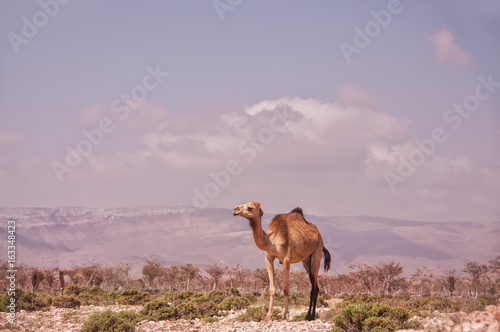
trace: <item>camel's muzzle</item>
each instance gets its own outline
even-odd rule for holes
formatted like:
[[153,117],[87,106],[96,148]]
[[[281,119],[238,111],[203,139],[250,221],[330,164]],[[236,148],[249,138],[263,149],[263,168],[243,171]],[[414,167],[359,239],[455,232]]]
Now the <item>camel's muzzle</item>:
[[234,208],[233,212],[233,216],[238,216],[242,211],[242,207],[240,206],[238,206]]

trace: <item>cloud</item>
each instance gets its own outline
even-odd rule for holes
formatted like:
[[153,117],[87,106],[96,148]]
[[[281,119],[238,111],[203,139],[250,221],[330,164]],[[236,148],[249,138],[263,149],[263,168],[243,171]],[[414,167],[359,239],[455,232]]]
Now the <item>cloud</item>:
[[434,54],[436,58],[439,62],[444,62],[449,61],[458,64],[462,65],[470,63],[472,59],[471,55],[456,44],[452,33],[445,29],[442,29],[436,33],[429,36],[429,40],[434,44]]
[[0,155],[4,156],[5,155],[13,150],[13,149],[27,141],[27,136],[23,133],[17,130],[7,129],[0,129]]
[[375,97],[367,90],[356,86],[351,84],[344,84],[337,90],[335,94],[337,101],[341,104],[348,106],[358,107],[362,108],[375,109],[379,106],[379,103]]
[[[411,122],[380,111],[296,97],[284,97],[278,99],[266,100],[234,110],[190,110],[180,113],[166,123],[140,127],[140,132],[130,133],[136,141],[132,152],[128,146],[112,151],[97,149],[73,172],[67,175],[63,183],[59,183],[50,166],[54,158],[63,162],[64,156],[20,160],[0,165],[0,186],[13,195],[2,198],[5,205],[74,205],[112,207],[120,206],[193,204],[194,190],[204,191],[211,182],[210,207],[230,207],[251,200],[261,201],[270,212],[287,211],[300,204],[307,213],[322,215],[373,215],[425,220],[495,220],[500,213],[497,202],[491,198],[500,196],[500,170],[496,167],[481,167],[465,156],[442,156],[439,148],[401,184],[392,193],[383,173],[396,170],[402,158],[406,158],[419,147],[411,140]],[[228,175],[228,165],[239,165],[238,175]],[[151,118],[166,111],[151,111]]]

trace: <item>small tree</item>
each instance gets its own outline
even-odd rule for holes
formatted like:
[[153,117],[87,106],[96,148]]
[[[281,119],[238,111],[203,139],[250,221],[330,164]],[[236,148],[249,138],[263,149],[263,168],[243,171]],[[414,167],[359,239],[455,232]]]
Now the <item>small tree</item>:
[[129,274],[132,267],[135,263],[136,262],[119,262],[118,265],[119,265],[118,268],[121,274],[124,276],[125,280],[125,286],[124,284],[125,289],[129,289],[131,286],[131,279]]
[[44,279],[46,280],[50,290],[51,289],[52,289],[54,282],[56,278],[56,269],[44,269],[43,271],[44,275]]
[[489,269],[487,265],[478,263],[477,261],[466,261],[465,266],[463,270],[467,275],[466,277],[469,283],[469,298],[473,296],[475,299],[479,295],[480,291],[483,286],[482,283]]
[[165,282],[168,282],[170,291],[177,290],[176,284],[178,286],[180,279],[181,268],[180,267],[175,265],[171,265],[170,267],[163,268],[162,271],[162,280],[161,289],[164,289],[165,285]]
[[64,278],[66,270],[59,270],[58,274],[59,278],[60,294],[62,297],[64,290],[65,286],[65,282]]
[[38,288],[40,284],[45,278],[44,273],[40,270],[36,268],[34,268],[31,273],[31,281],[33,292],[39,291],[38,290]]
[[398,263],[392,261],[388,263],[379,263],[376,268],[376,273],[378,277],[380,284],[381,291],[387,294],[392,294],[404,285],[403,284],[400,276],[403,272],[403,267]]
[[500,292],[500,255],[495,258],[489,261],[489,271],[491,274],[491,281],[495,290],[496,293]]
[[154,280],[162,275],[162,264],[154,260],[150,259],[146,259],[146,264],[143,266],[142,271],[143,277],[142,279],[146,288],[151,288],[153,284]]
[[188,265],[181,266],[181,270],[183,279],[186,281],[185,286],[185,290],[188,291],[190,290],[190,286],[191,280],[195,279],[199,273],[199,268],[191,264],[186,264]]
[[452,297],[456,288],[458,280],[458,278],[455,273],[457,272],[454,270],[443,270],[444,276],[442,277],[441,278],[443,286],[446,290],[448,294],[448,296]]
[[358,281],[361,285],[366,293],[372,294],[375,290],[376,285],[378,277],[376,270],[372,267],[365,263],[361,264],[362,263],[353,264],[349,265],[349,268],[354,271],[351,272],[353,279]]
[[219,282],[223,277],[228,269],[225,267],[221,267],[218,262],[211,264],[207,269],[206,267],[205,271],[211,278],[213,282],[213,290],[217,290]]
[[434,272],[429,268],[424,266],[415,271],[411,277],[410,281],[410,285],[413,290],[421,296],[428,294],[432,294],[434,290],[434,286],[435,282]]
[[259,290],[262,291],[263,289],[267,289],[269,286],[269,278],[268,274],[267,269],[263,268],[256,268],[252,274],[254,282],[254,289],[255,291]]
[[100,286],[104,280],[102,267],[100,263],[94,261],[92,264],[88,265],[84,265],[78,268],[79,272],[83,278],[86,282],[86,286],[90,288],[96,286]]

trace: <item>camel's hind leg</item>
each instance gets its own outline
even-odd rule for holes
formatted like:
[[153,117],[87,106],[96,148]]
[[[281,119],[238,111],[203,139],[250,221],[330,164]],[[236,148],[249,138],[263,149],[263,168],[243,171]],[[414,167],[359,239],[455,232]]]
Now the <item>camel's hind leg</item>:
[[283,315],[283,319],[288,321],[289,319],[289,282],[290,262],[290,258],[286,257],[283,262],[283,289],[285,305],[285,310]]
[[323,245],[321,243],[310,256],[303,261],[303,264],[309,276],[311,284],[310,303],[308,312],[306,316],[306,320],[314,320],[315,318],[317,297],[319,293],[319,288],[317,283],[321,260],[322,254]]

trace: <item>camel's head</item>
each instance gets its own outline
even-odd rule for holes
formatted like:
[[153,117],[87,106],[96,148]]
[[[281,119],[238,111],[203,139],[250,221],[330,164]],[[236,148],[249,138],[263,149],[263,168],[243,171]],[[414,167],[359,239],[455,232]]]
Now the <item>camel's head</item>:
[[252,201],[242,205],[236,206],[233,211],[233,215],[236,216],[240,216],[244,217],[248,219],[253,219],[258,217],[262,217],[263,213],[260,203]]

